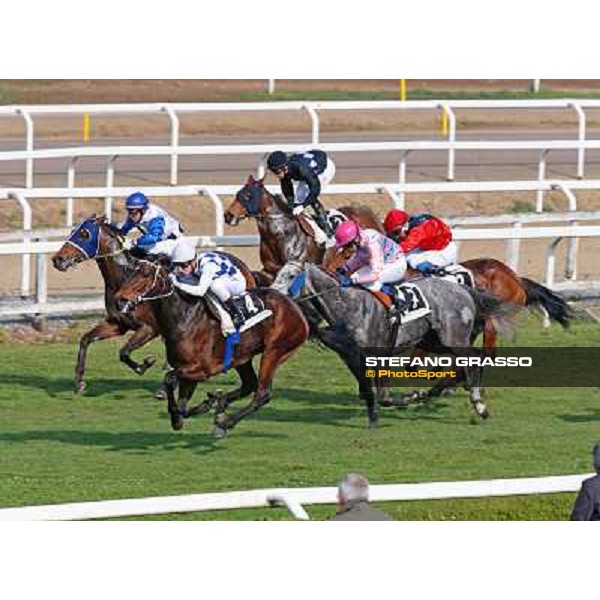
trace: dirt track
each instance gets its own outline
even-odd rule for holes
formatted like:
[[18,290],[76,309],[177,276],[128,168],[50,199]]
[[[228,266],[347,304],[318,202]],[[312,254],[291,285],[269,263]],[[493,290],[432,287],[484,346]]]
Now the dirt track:
[[[253,113],[234,115],[218,114],[182,118],[181,131],[187,143],[226,143],[234,137],[246,143],[256,141],[307,140],[311,122],[306,115]],[[415,136],[426,139],[440,139],[437,116],[432,110],[432,114],[391,112],[323,114],[323,140],[350,139],[405,139]],[[574,112],[563,111],[503,113],[480,112],[459,113],[459,131],[470,138],[516,136],[527,130],[528,137],[575,137],[576,121]],[[163,100],[151,95],[166,85],[141,81],[117,86],[95,82],[68,84],[58,81],[49,86],[26,82],[22,84],[31,102],[89,101],[92,95],[95,101]],[[464,194],[439,197],[412,196],[408,200],[410,210],[427,210],[444,215],[481,214],[531,211],[534,204],[534,194]],[[457,154],[457,180],[536,178],[537,158],[533,153],[473,153]],[[106,144],[132,143],[131,137],[165,144],[168,138],[168,120],[164,117],[138,119],[113,118],[92,119],[92,143]],[[255,171],[256,157],[181,159],[181,183],[241,183],[249,172]],[[397,179],[398,158],[393,152],[335,157],[338,168],[336,182],[365,181],[393,181]],[[167,184],[168,160],[132,159],[119,163],[116,184],[133,186]],[[160,202],[196,234],[212,234],[214,217],[209,204],[188,199],[171,199]],[[80,145],[80,120],[60,118],[36,121],[36,144],[65,145]],[[169,82],[169,100],[210,100],[203,92],[236,94],[238,82]],[[410,156],[408,176],[410,181],[445,179],[445,158],[444,153],[418,153]],[[96,288],[100,282],[96,270],[90,265],[73,274],[60,275],[50,270],[50,291]],[[545,242],[528,242],[523,244],[521,272],[539,279],[543,273]],[[36,165],[36,186],[66,185],[66,162],[39,161]],[[34,204],[34,226],[61,226],[64,218],[64,203],[39,201]],[[600,279],[598,256],[600,241],[587,240],[581,243],[580,273]],[[78,164],[77,184],[82,185],[104,185],[105,161],[85,160]],[[23,131],[22,124],[15,119],[0,119],[0,148],[20,147]],[[549,159],[548,177],[574,177],[574,153],[553,153]],[[0,257],[0,291],[16,291],[18,284],[18,259]],[[461,250],[462,258],[486,255],[504,258],[504,243],[466,243]],[[363,197],[325,199],[330,206],[351,202],[368,204],[382,215],[390,206],[384,195]],[[16,206],[4,202],[0,208],[0,231],[19,228],[21,214]],[[22,167],[0,162],[0,186],[22,185]],[[101,201],[76,202],[76,219],[102,210]],[[578,195],[581,210],[600,209],[600,196],[595,193],[582,193]],[[600,178],[600,153],[588,153],[586,176]],[[560,193],[548,195],[547,206],[550,210],[565,210],[565,199]],[[235,250],[255,267],[257,262],[255,249]],[[239,92],[264,86],[264,81],[239,82]],[[246,224],[238,233],[255,233],[255,224]],[[373,82],[360,81],[352,85],[372,90]],[[331,82],[309,82],[314,89],[322,89]],[[376,82],[381,89],[397,86],[396,82]],[[306,82],[283,82],[280,86],[307,86]],[[599,117],[592,112],[588,118],[591,128]],[[465,89],[467,82],[454,82],[458,89]],[[585,85],[600,89],[600,81]],[[348,82],[332,82],[340,88]],[[502,82],[488,85],[508,85]]]

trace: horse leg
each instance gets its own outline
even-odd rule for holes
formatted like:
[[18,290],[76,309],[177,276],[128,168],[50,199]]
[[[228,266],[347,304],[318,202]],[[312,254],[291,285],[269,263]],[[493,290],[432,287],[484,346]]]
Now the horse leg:
[[149,356],[145,357],[143,363],[138,363],[131,358],[130,354],[137,349],[145,345],[153,339],[157,337],[158,333],[148,325],[144,325],[134,333],[125,345],[121,349],[119,354],[120,360],[136,373],[141,376],[151,367],[155,364],[156,360],[155,356]]
[[183,417],[179,411],[178,404],[175,397],[175,391],[178,382],[178,378],[175,370],[171,370],[164,377],[163,387],[166,393],[168,410],[170,417],[172,429],[177,431],[182,429],[184,422]]
[[228,431],[237,425],[238,422],[258,410],[270,401],[272,382],[275,372],[282,363],[293,354],[297,347],[289,348],[289,343],[284,343],[279,339],[275,339],[272,344],[268,344],[263,353],[261,360],[256,391],[251,402],[232,415],[228,415],[222,412],[215,415],[215,428],[214,433],[216,438],[221,438],[227,435]]
[[258,387],[258,379],[251,360],[239,366],[235,367],[237,372],[240,377],[242,386],[226,394],[210,392],[208,394],[209,401],[217,404],[217,413],[223,413],[232,402],[247,396],[257,391]]
[[95,327],[82,336],[80,341],[76,369],[76,379],[75,392],[80,393],[84,391],[86,387],[84,378],[87,353],[88,348],[91,343],[102,340],[120,336],[124,334],[126,330],[118,323],[114,321],[106,320],[96,325]]
[[470,400],[474,410],[481,419],[485,420],[489,418],[490,414],[488,409],[482,398],[482,389],[481,385],[482,381],[482,367],[465,367],[465,374],[470,393]]
[[191,416],[187,408],[187,405],[193,394],[197,386],[197,382],[195,381],[184,379],[179,379],[179,390],[178,395],[177,410],[179,414],[184,420]]
[[[367,410],[369,428],[373,429],[377,427],[379,419],[378,412],[372,385],[369,379],[366,378],[365,373],[361,365],[358,352],[344,356],[344,361],[358,382],[359,388],[359,398],[365,402]],[[378,398],[384,396],[383,388],[378,386]]]

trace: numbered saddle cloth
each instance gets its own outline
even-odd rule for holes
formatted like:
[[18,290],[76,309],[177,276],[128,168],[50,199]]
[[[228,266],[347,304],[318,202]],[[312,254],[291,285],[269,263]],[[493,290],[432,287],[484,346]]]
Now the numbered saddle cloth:
[[[244,316],[244,324],[239,328],[239,333],[243,333],[272,315],[272,311],[266,307],[262,299],[253,291],[246,291],[234,300],[236,304]],[[222,304],[212,293],[208,293],[206,297],[211,307],[221,322],[224,336],[228,336],[236,331],[232,318],[228,311],[224,308]]]
[[[335,245],[335,240],[332,238],[328,238],[328,236],[318,224],[313,216],[309,214],[306,211],[301,214],[306,221],[308,226],[312,229],[312,233],[308,231],[306,232],[312,236],[317,244],[331,247]],[[330,227],[334,232],[341,223],[347,221],[348,217],[341,212],[335,209],[326,211],[326,217]]]
[[472,272],[459,264],[455,264],[441,269],[438,276],[446,280],[463,285],[471,289],[475,289],[475,280]]
[[392,284],[391,287],[397,300],[396,305],[404,306],[400,312],[400,323],[404,324],[421,318],[431,313],[431,308],[429,303],[422,290],[417,285],[409,283]]

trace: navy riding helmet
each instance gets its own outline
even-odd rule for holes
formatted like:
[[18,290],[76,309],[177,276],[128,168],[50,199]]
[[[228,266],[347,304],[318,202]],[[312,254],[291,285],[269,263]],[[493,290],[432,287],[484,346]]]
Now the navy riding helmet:
[[137,209],[146,210],[149,205],[149,200],[146,195],[141,192],[135,192],[127,197],[125,205],[127,210],[132,210]]
[[269,155],[267,162],[267,166],[270,171],[274,172],[278,171],[287,166],[288,162],[288,157],[284,152],[280,151],[276,151]]

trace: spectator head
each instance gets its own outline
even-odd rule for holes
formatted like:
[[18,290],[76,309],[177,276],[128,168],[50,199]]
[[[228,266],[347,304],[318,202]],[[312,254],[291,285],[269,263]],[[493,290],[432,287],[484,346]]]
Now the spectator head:
[[595,445],[595,446],[593,450],[593,459],[594,467],[599,474],[600,472],[600,442]]
[[360,502],[367,502],[369,499],[369,482],[365,477],[359,474],[350,473],[341,481],[338,487],[338,504],[342,507],[346,507],[351,506]]

